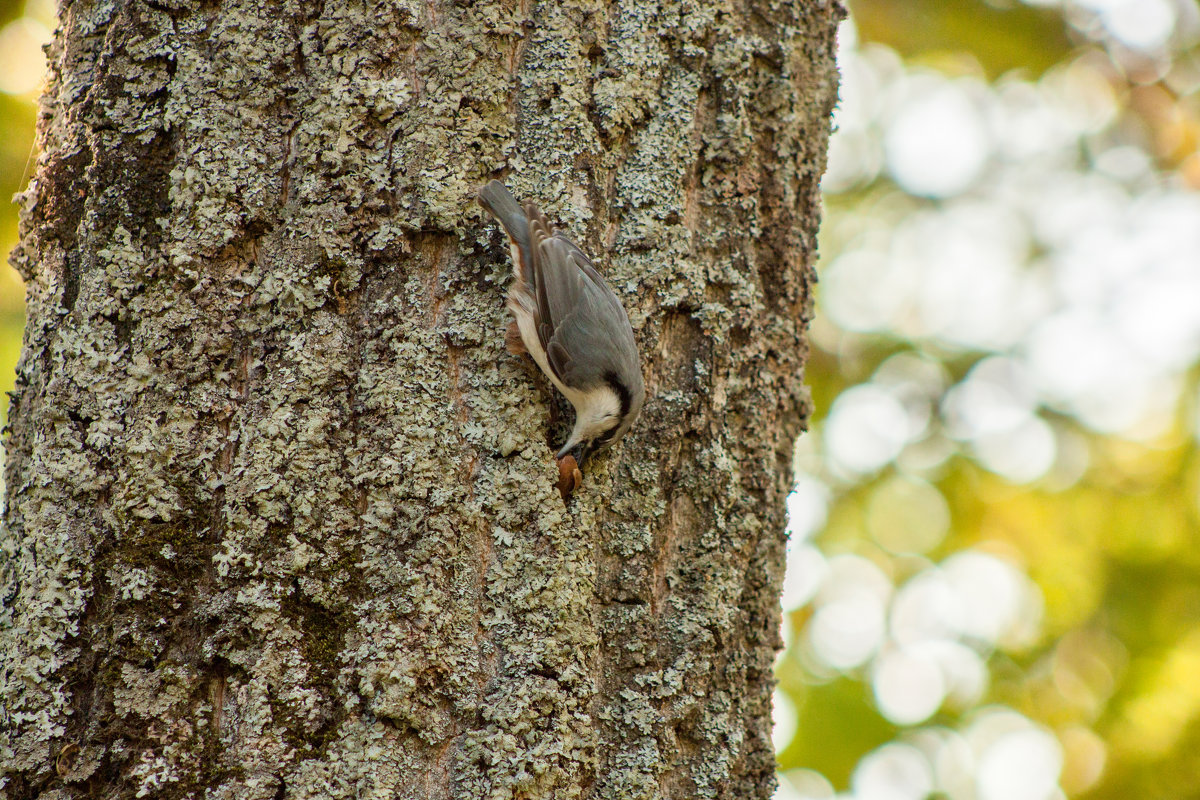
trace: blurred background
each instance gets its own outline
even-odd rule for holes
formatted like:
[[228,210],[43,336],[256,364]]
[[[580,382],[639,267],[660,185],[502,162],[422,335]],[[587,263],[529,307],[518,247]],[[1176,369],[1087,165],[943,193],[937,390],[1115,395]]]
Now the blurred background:
[[[55,25],[55,8],[53,0],[31,0],[27,2],[0,1],[0,256],[4,262],[0,266],[0,391],[7,392],[13,388],[15,364],[19,355],[24,319],[24,289],[20,278],[6,261],[17,242],[17,208],[12,202],[13,195],[24,188],[37,156],[33,150],[36,110],[35,101],[44,80],[45,59],[40,46],[49,41]],[[8,403],[6,397],[0,404],[0,423],[7,424]]]
[[[841,34],[842,96],[825,185],[818,307],[809,376],[818,412],[796,451],[797,486],[789,501],[789,561],[784,597],[786,651],[778,658],[775,735],[781,779],[777,800],[1030,800],[1200,797],[1200,281],[1200,6],[1192,0],[854,0]],[[44,73],[41,46],[54,28],[53,0],[0,1],[0,197],[22,189],[32,167],[35,100]],[[10,268],[0,270],[0,388],[10,389],[23,322],[22,284]],[[0,214],[0,251],[11,252],[17,233],[15,206],[5,203]]]
[[852,15],[840,33],[841,99],[826,177],[817,311],[809,376],[818,412],[796,451],[797,486],[789,501],[789,561],[784,598],[786,650],[777,662],[776,743],[782,784],[776,799],[923,800],[1179,799],[1200,797],[1200,417],[1200,5],[1186,0],[850,0]]

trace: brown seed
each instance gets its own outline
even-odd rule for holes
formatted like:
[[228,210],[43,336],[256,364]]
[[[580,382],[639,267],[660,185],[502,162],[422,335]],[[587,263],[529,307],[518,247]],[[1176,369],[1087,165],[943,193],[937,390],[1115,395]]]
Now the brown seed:
[[557,486],[564,501],[582,484],[582,474],[573,455],[569,454],[558,460],[558,464],[560,477]]

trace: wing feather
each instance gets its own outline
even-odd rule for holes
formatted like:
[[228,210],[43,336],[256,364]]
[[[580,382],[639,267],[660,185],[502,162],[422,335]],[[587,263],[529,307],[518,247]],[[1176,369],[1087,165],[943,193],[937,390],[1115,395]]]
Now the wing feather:
[[611,380],[613,374],[628,379],[629,354],[637,351],[625,312],[612,292],[593,269],[594,278],[586,273],[582,256],[574,245],[562,237],[555,237],[542,244],[535,259],[538,269],[545,349],[551,367],[564,384],[583,389]]
[[538,317],[537,332],[550,369],[563,385],[582,390],[618,379],[623,386],[641,388],[642,382],[636,344],[624,307],[604,279],[577,245],[554,229],[533,203],[526,203],[524,210],[530,221],[531,279]]

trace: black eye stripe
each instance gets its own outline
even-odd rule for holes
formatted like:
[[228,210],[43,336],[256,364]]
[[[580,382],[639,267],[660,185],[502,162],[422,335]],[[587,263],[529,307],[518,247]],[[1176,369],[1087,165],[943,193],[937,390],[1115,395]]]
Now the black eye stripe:
[[590,453],[598,451],[608,446],[616,432],[619,425],[614,425],[603,433],[590,441],[587,446],[586,452]]
[[628,414],[631,406],[632,398],[627,388],[619,379],[615,372],[611,371],[607,371],[601,376],[618,397],[620,408],[620,413],[619,418],[622,419]]

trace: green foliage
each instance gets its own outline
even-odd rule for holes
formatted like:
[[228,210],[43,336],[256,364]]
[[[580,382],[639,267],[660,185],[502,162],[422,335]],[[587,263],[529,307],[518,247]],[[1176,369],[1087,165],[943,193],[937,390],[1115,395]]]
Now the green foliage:
[[982,66],[989,77],[994,78],[1012,70],[1020,70],[1036,77],[1058,64],[1071,53],[1073,47],[1068,35],[1068,27],[1057,11],[1026,6],[1019,3],[991,4],[977,0],[851,0],[850,7],[864,39],[887,44],[907,59],[920,63],[950,63],[967,53]]

